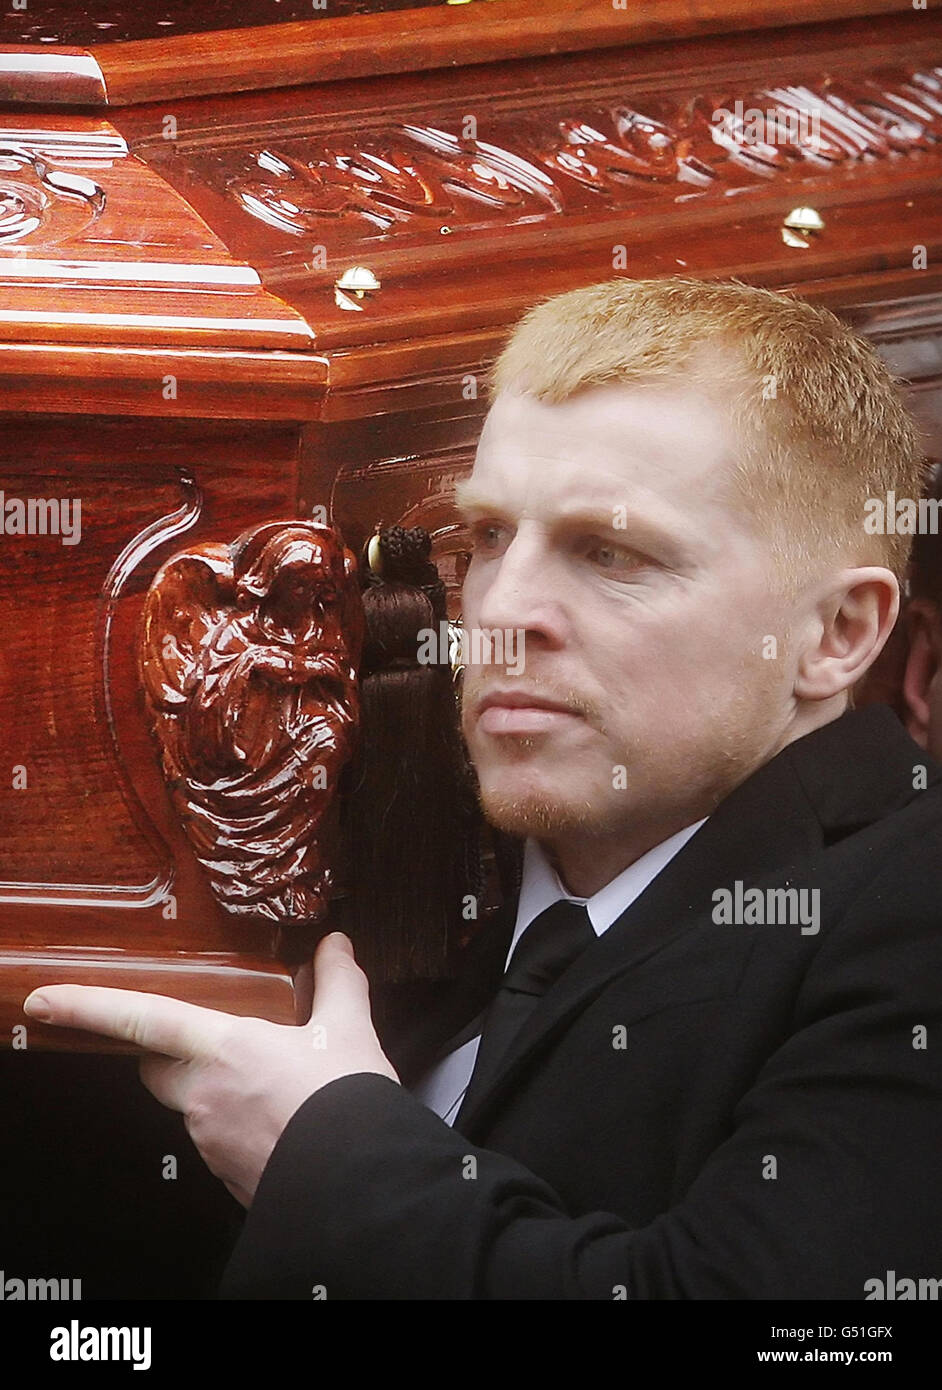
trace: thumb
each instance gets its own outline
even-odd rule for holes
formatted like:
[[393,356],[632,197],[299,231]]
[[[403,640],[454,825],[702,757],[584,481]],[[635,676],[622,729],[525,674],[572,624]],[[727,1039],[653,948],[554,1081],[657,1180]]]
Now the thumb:
[[314,1009],[319,1015],[336,1010],[349,1017],[364,1013],[369,1017],[369,984],[365,974],[356,962],[351,941],[342,932],[334,932],[323,938],[316,949],[313,961],[314,971]]
[[399,1077],[383,1050],[372,1021],[367,976],[356,962],[351,942],[340,932],[329,934],[320,942],[314,956],[314,1000],[308,1034],[314,1047],[332,1050],[337,1064],[336,1076],[350,1075],[360,1072],[375,1072],[399,1083]]
[[332,950],[339,951],[355,960],[355,955],[352,942],[346,934],[340,931],[335,931],[324,937],[319,945],[323,946],[329,943]]

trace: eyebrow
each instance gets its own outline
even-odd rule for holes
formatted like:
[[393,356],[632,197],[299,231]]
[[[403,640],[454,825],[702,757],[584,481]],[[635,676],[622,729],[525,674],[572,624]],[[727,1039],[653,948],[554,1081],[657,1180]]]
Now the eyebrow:
[[471,513],[488,513],[505,515],[503,509],[491,502],[484,493],[480,491],[470,479],[463,479],[457,483],[454,492],[454,500],[457,510],[463,515]]

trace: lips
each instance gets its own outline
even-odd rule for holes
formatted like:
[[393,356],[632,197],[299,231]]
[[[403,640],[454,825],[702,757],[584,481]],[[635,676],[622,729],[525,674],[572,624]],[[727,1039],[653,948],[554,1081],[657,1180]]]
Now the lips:
[[484,732],[494,734],[530,734],[550,731],[564,727],[567,722],[582,717],[571,706],[528,692],[517,689],[511,691],[491,690],[478,701],[478,725]]
[[535,708],[561,712],[572,713],[571,707],[561,702],[549,700],[534,693],[515,689],[510,691],[492,690],[480,699],[478,705],[479,715],[489,708],[495,706],[507,708]]

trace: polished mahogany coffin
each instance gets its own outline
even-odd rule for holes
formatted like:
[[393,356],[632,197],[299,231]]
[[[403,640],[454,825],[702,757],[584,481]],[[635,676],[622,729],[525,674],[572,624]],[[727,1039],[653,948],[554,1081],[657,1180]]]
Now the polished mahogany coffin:
[[354,560],[379,524],[425,527],[456,618],[467,542],[452,505],[454,483],[468,471],[487,401],[487,370],[513,322],[538,298],[603,279],[684,273],[783,287],[833,307],[871,337],[908,386],[932,456],[942,457],[942,20],[937,5],[858,0],[591,4],[581,0],[335,0],[323,7],[297,3],[30,4],[0,16],[0,698],[0,1036],[36,1047],[105,1049],[104,1042],[23,1024],[22,999],[37,984],[70,980],[145,989],[288,1022],[304,1007],[283,942],[293,923],[328,922],[337,780],[355,739],[360,625]]

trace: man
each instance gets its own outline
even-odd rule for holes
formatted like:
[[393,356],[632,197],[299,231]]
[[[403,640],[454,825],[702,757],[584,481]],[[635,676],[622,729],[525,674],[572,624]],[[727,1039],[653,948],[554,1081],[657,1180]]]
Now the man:
[[902,678],[902,696],[905,726],[915,741],[938,759],[942,759],[942,536],[938,529],[938,515],[942,508],[942,469],[937,469],[927,499],[935,506],[937,530],[921,530],[915,541],[909,580],[909,597],[904,609],[902,621],[906,639],[906,655]]
[[[312,1022],[290,1029],[118,991],[48,986],[27,1001],[27,1013],[136,1040],[147,1052],[141,1076],[159,1100],[181,1112],[206,1163],[250,1211],[222,1288],[228,1296],[312,1298],[860,1298],[888,1269],[929,1278],[942,1268],[936,1165],[942,1133],[938,1027],[942,1001],[942,775],[887,709],[848,711],[848,692],[878,654],[895,621],[907,538],[867,534],[863,525],[868,495],[919,495],[921,468],[915,432],[877,356],[829,314],[758,288],[622,279],[538,304],[517,329],[496,366],[494,398],[462,503],[473,537],[463,620],[491,638],[466,673],[462,719],[487,816],[527,842],[520,901],[472,940],[462,975],[437,1012],[383,1050],[370,1022],[367,984],[342,936],[327,936],[316,953]],[[498,633],[524,635],[524,673],[484,661]]]
[[887,704],[895,711],[914,741],[938,760],[942,755],[942,533],[939,528],[942,510],[942,467],[936,467],[925,495],[912,510],[918,520],[899,618],[882,652],[853,691],[853,705],[860,709],[875,703]]

